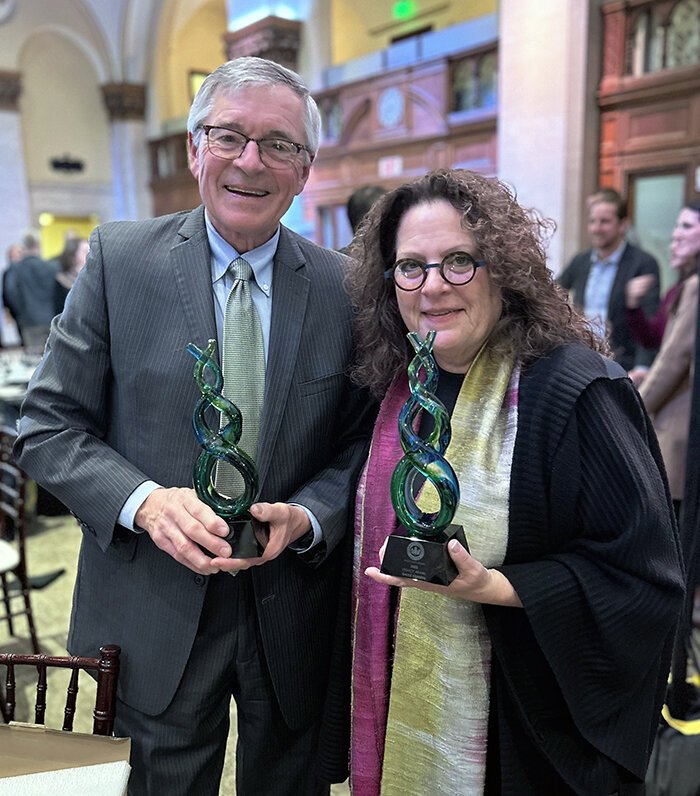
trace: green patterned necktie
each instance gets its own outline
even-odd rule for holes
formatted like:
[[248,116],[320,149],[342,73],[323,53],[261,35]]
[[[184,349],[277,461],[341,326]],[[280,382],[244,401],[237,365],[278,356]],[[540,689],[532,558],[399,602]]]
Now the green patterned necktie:
[[[264,350],[260,319],[252,299],[250,282],[253,277],[251,266],[245,259],[239,257],[228,267],[235,281],[227,299],[224,318],[222,358],[222,369],[224,380],[223,394],[236,404],[242,415],[242,433],[238,446],[252,458],[256,458],[261,414],[264,396],[265,368]],[[243,481],[237,470],[229,465],[219,463],[215,480],[217,490],[230,497],[236,497],[244,491]]]

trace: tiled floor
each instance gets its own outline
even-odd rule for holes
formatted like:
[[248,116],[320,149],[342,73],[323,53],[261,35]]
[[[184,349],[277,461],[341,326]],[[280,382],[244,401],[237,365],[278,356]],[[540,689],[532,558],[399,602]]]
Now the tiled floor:
[[[74,578],[80,541],[80,531],[72,517],[39,517],[29,533],[27,543],[27,556],[30,575],[40,575],[63,567],[67,572],[44,589],[32,591],[32,606],[42,651],[49,654],[64,655]],[[67,670],[51,670],[48,676],[47,709],[46,722],[48,726],[60,728],[62,723],[63,698],[67,684]],[[92,724],[91,713],[94,700],[94,683],[91,678],[82,676],[74,728],[78,732],[91,732]],[[0,623],[0,651],[29,654],[31,649],[26,622],[21,616],[16,622],[17,637],[9,637],[6,623]],[[18,685],[16,720],[33,721],[35,679],[30,681],[28,675]],[[231,735],[227,749],[227,755],[220,793],[230,796],[235,793],[234,782],[234,757],[235,735]],[[332,796],[347,796],[349,789],[346,783],[332,787]],[[235,711],[232,709],[232,726],[235,726]],[[52,694],[58,697],[52,701]]]

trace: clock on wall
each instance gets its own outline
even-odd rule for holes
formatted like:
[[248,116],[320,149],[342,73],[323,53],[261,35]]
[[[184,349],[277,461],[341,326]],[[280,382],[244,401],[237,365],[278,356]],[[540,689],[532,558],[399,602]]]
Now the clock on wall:
[[0,0],[0,24],[1,24],[9,20],[16,8],[17,4],[17,0]]
[[386,128],[397,126],[402,121],[404,113],[404,100],[403,95],[399,88],[395,87],[391,87],[386,89],[380,94],[378,104],[378,118],[381,125]]

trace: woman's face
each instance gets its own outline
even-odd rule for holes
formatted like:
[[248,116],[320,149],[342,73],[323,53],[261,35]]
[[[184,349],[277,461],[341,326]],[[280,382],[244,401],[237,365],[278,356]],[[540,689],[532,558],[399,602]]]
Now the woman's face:
[[700,250],[700,214],[689,208],[683,208],[680,212],[673,232],[670,246],[671,260],[671,266],[675,268],[683,268],[686,264],[692,265]]
[[[433,328],[437,333],[433,351],[438,364],[448,372],[465,373],[501,315],[501,291],[491,283],[487,265],[477,269],[473,280],[465,285],[453,285],[444,280],[437,268],[428,269],[426,281],[420,289],[408,292],[395,287],[401,317],[408,331],[417,331],[422,338]],[[463,251],[479,259],[473,235],[462,227],[460,215],[448,201],[437,200],[414,205],[404,214],[399,224],[396,237],[396,259],[411,258],[426,263],[439,263],[449,253]]]

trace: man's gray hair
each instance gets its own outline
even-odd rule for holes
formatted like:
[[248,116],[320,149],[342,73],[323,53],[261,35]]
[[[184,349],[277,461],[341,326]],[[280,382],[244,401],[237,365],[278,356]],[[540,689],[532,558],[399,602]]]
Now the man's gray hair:
[[198,148],[202,133],[201,126],[205,121],[213,106],[217,95],[220,91],[235,91],[252,86],[286,86],[302,99],[305,105],[304,127],[307,139],[306,144],[313,154],[317,152],[320,138],[321,116],[316,103],[302,79],[297,73],[272,61],[252,56],[247,56],[234,59],[225,63],[209,74],[202,84],[191,106],[188,118],[187,129],[193,138],[194,143]]

